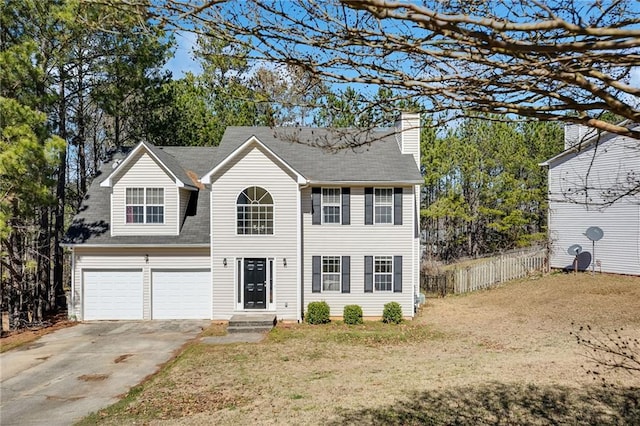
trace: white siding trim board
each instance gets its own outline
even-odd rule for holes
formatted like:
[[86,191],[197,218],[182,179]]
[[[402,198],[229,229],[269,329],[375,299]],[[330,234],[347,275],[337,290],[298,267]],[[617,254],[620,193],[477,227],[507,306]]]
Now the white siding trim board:
[[303,295],[303,262],[304,249],[302,243],[302,229],[303,223],[301,199],[302,187],[299,186],[296,193],[296,241],[297,247],[296,254],[297,258],[296,271],[296,318],[297,322],[301,322],[303,313],[302,299]]

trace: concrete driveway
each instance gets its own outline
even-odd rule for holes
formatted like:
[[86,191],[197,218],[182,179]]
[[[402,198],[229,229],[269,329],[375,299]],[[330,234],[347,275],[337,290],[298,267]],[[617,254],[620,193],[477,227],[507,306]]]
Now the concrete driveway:
[[83,323],[51,333],[26,346],[0,354],[0,425],[71,425],[88,414],[114,403],[131,388],[158,370],[159,366],[170,359],[183,344],[197,336],[200,331],[209,325],[210,321],[181,320],[177,321],[118,321]]

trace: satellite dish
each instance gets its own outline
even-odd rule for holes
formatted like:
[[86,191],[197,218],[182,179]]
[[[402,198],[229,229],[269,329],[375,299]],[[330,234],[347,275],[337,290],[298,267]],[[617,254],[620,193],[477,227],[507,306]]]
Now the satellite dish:
[[567,251],[568,254],[573,256],[577,256],[581,253],[583,249],[582,248],[579,244],[575,244],[571,246],[570,246]]
[[594,241],[598,241],[602,238],[604,234],[602,229],[596,226],[592,226],[587,229],[585,233],[585,234],[589,240]]

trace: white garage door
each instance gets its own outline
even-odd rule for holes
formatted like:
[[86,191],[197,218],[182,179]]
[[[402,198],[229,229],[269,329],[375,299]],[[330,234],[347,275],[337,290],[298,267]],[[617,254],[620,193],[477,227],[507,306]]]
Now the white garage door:
[[152,319],[210,319],[212,315],[212,288],[209,270],[177,270],[175,271],[152,271]]
[[83,320],[132,320],[143,319],[143,287],[142,270],[96,270],[83,272],[83,291],[84,297]]

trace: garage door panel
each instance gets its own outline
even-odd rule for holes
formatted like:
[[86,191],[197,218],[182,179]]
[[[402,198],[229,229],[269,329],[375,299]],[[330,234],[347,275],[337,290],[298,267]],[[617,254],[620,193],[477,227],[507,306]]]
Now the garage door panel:
[[134,320],[143,319],[143,287],[142,270],[96,270],[83,272],[83,320]]
[[212,312],[212,291],[210,271],[206,270],[186,271],[152,271],[152,319],[210,319]]

